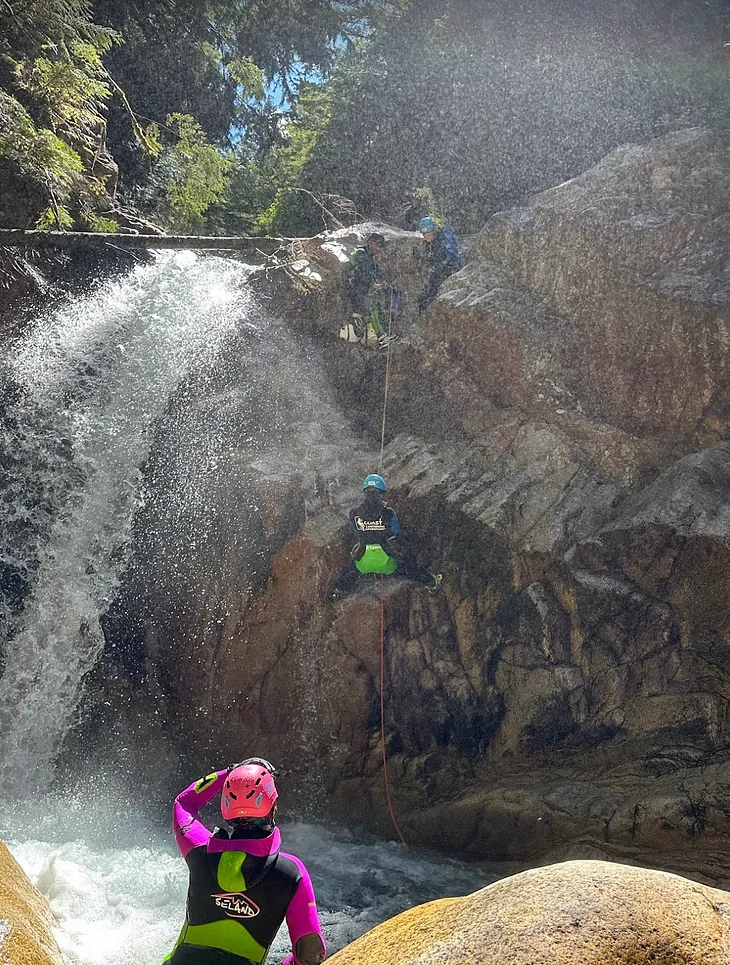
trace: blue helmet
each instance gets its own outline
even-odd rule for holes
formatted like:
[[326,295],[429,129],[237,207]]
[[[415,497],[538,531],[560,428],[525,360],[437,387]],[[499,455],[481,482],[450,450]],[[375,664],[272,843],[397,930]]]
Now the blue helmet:
[[432,218],[428,217],[423,217],[419,223],[419,230],[422,232],[435,232],[437,229],[437,224]]
[[363,483],[363,490],[375,489],[381,492],[387,492],[387,487],[385,481],[381,475],[377,474],[369,474],[365,479]]

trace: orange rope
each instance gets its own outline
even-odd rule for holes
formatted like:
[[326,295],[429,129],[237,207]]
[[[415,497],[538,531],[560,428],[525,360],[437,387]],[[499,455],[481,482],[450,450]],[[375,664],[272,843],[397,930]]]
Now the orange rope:
[[384,669],[385,662],[384,657],[385,619],[385,608],[383,586],[384,578],[381,573],[380,601],[381,605],[380,628],[380,700],[381,734],[384,781],[389,812],[394,827],[404,847],[409,847],[401,831],[396,818],[391,798],[387,766],[387,759],[385,733],[384,694],[384,680],[385,676]]
[[[384,577],[381,573],[380,590],[380,707],[382,758],[385,789],[389,813],[394,827],[404,847],[408,846],[396,819],[391,797],[387,765],[387,757],[385,733],[385,709],[384,702],[385,680],[385,660],[384,655],[385,621]],[[379,467],[379,472],[382,473],[383,468],[389,381],[390,377],[392,322],[393,311],[390,307],[388,322],[388,334],[389,338],[387,349],[383,410],[381,430],[381,443]]]
[[386,427],[386,417],[388,398],[391,359],[392,337],[392,320],[393,312],[391,307],[388,319],[388,337],[389,339],[387,347],[386,366],[383,411],[381,429],[381,443],[379,467],[379,471],[382,475],[384,456],[385,435]]

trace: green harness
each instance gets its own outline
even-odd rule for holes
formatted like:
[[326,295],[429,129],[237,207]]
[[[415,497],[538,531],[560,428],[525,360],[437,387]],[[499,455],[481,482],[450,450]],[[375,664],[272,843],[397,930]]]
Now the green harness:
[[355,565],[359,572],[363,574],[373,573],[380,574],[393,574],[397,569],[398,561],[387,554],[381,545],[375,544],[367,544],[363,555],[359,560],[355,561]]

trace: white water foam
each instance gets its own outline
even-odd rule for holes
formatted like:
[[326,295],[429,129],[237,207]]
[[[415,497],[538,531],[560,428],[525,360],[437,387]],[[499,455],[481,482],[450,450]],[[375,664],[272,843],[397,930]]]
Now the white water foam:
[[[59,830],[69,819],[69,830],[79,830],[84,815],[54,815],[55,833],[44,839],[21,836],[10,839],[11,851],[34,883],[47,898],[57,919],[56,937],[69,965],[156,965],[170,951],[182,925],[187,885],[187,870],[169,835],[130,823],[124,830],[111,823],[104,842],[103,827],[89,833],[88,823],[82,838],[63,840]],[[312,877],[329,955],[380,922],[426,900],[469,893],[488,884],[494,877],[458,862],[405,850],[400,844],[367,840],[343,829],[330,829],[310,824],[295,824],[282,827],[283,849],[302,857]],[[275,964],[291,951],[286,926],[282,926],[268,960]]]

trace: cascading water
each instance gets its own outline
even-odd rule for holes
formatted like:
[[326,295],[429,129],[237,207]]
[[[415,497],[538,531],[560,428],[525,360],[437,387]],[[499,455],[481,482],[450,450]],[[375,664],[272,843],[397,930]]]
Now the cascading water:
[[[163,559],[176,578],[190,554],[221,554],[214,537],[216,515],[236,515],[240,538],[226,565],[261,565],[255,500],[223,495],[231,504],[215,507],[203,482],[213,473],[234,475],[242,492],[253,493],[256,472],[284,480],[294,472],[310,476],[315,500],[324,499],[343,471],[344,451],[357,445],[341,415],[324,399],[316,359],[301,358],[285,330],[261,319],[246,284],[248,270],[234,262],[182,253],[136,268],[131,274],[38,319],[12,346],[0,373],[6,401],[0,425],[0,463],[4,473],[0,567],[0,648],[4,669],[0,684],[1,784],[0,834],[50,901],[57,916],[59,943],[73,965],[153,965],[170,949],[182,921],[187,873],[164,827],[167,815],[145,814],[128,787],[114,788],[97,781],[72,789],[48,791],[58,750],[71,733],[73,761],[90,756],[73,728],[87,678],[105,645],[101,621],[116,595],[129,559],[132,532],[146,531],[144,554]],[[285,846],[301,855],[310,866],[331,951],[379,921],[419,901],[473,890],[487,882],[484,874],[448,861],[403,855],[399,846],[363,840],[347,832],[301,824],[283,828]],[[237,370],[226,398],[220,360],[227,345]],[[209,402],[190,415],[186,385],[207,388]],[[150,469],[162,424],[168,453]],[[229,435],[238,434],[236,472],[231,474]],[[154,491],[156,473],[166,476],[165,495]],[[272,954],[287,952],[285,935],[279,935]],[[183,421],[169,415],[176,405],[186,410]],[[222,618],[212,609],[211,634]],[[223,565],[219,578],[224,583],[232,575]]]
[[[125,825],[103,826],[89,820],[88,806],[63,811],[45,822],[35,821],[11,842],[14,855],[48,899],[59,923],[55,936],[70,965],[157,965],[171,948],[182,925],[188,876],[183,861],[169,846],[169,838],[140,818]],[[300,856],[306,863],[316,890],[318,909],[330,954],[382,921],[420,902],[442,897],[470,893],[495,878],[456,862],[404,851],[399,843],[378,841],[340,829],[297,823],[282,826],[283,848]],[[291,950],[285,925],[281,928],[267,961],[275,965]]]
[[193,367],[209,365],[221,340],[232,331],[245,309],[244,270],[234,263],[195,259],[184,254],[136,269],[130,276],[41,319],[17,344],[3,374],[7,392],[14,400],[6,414],[6,432],[2,447],[10,466],[3,516],[3,561],[11,593],[24,581],[25,599],[4,599],[4,673],[0,682],[0,730],[3,735],[4,785],[25,784],[51,764],[73,717],[85,675],[92,669],[104,644],[99,621],[115,591],[124,562],[132,518],[138,503],[141,471],[153,437],[153,429],[172,392]]

